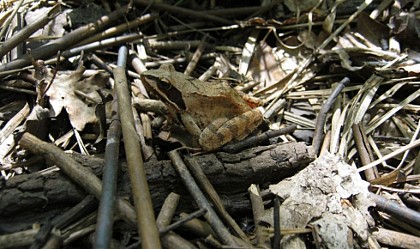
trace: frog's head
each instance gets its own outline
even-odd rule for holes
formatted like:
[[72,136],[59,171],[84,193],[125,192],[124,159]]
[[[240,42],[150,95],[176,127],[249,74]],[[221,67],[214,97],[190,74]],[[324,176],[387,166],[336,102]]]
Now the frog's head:
[[156,95],[157,98],[179,110],[185,110],[185,103],[183,99],[182,92],[180,85],[182,80],[180,77],[186,77],[181,73],[177,72],[172,64],[162,64],[159,69],[150,70],[146,71],[141,74],[141,79],[144,85],[148,91]]

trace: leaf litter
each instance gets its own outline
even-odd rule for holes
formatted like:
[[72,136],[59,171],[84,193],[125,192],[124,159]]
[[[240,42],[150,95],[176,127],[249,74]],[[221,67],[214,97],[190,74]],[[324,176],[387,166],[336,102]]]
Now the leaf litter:
[[[260,105],[267,120],[265,129],[278,130],[295,124],[297,128],[294,132],[270,138],[270,145],[305,141],[310,151],[315,130],[322,130],[321,147],[317,159],[303,170],[279,182],[259,182],[260,187],[270,194],[264,203],[265,219],[246,222],[256,229],[247,234],[251,244],[278,248],[281,244],[285,249],[297,244],[302,247],[361,248],[377,245],[410,248],[419,243],[417,228],[420,222],[414,219],[411,224],[399,216],[406,213],[416,215],[414,200],[418,200],[418,184],[420,168],[418,161],[419,99],[419,58],[418,1],[286,1],[282,3],[265,1],[261,4],[249,1],[246,7],[211,1],[182,1],[176,6],[168,1],[158,3],[137,0],[124,15],[117,14],[85,40],[67,34],[98,20],[102,15],[123,7],[115,3],[92,1],[85,6],[77,1],[69,3],[14,1],[4,1],[0,15],[2,40],[7,41],[22,27],[16,20],[25,15],[24,26],[34,21],[41,11],[47,12],[56,4],[61,4],[61,13],[36,33],[24,34],[26,38],[10,51],[3,51],[0,79],[0,167],[4,183],[35,171],[31,156],[17,145],[27,117],[31,119],[36,110],[48,110],[48,116],[34,121],[47,128],[47,133],[37,135],[67,151],[101,156],[105,152],[101,139],[111,121],[110,96],[114,96],[112,69],[116,67],[118,46],[128,43],[130,53],[139,63],[129,58],[127,72],[138,117],[135,125],[146,158],[162,157],[163,152],[182,145],[165,124],[164,111],[148,109],[149,95],[138,80],[141,71],[171,62],[179,71],[195,67],[191,74],[196,78],[211,80],[219,78],[250,97],[253,106]],[[319,127],[316,121],[327,99],[345,76],[350,79],[328,110],[326,121]],[[68,46],[38,54],[40,46],[48,47],[60,38]],[[400,205],[396,214],[383,207],[379,197]],[[280,198],[280,230],[276,230],[275,198]],[[195,238],[191,243],[216,246],[220,242]],[[239,221],[251,216],[249,210],[256,208],[253,203],[245,214],[233,218]],[[128,246],[139,245],[132,236],[130,241],[118,241]],[[309,229],[311,233],[305,236],[293,228]],[[42,73],[33,63],[46,63]],[[361,133],[362,140],[355,139],[357,130]],[[266,228],[269,236],[260,234]],[[144,20],[134,20],[143,15]]]

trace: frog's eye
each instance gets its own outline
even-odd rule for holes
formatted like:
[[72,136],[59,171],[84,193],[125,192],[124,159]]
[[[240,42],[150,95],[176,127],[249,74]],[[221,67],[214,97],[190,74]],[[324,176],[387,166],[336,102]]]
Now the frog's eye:
[[160,78],[160,80],[158,84],[159,84],[159,88],[165,91],[169,91],[172,87],[172,84],[171,84],[169,79],[165,77],[161,77],[163,78]]
[[182,97],[182,93],[175,87],[173,87],[173,86],[169,79],[167,78],[162,77],[158,82],[157,86],[160,91],[165,97],[168,101],[177,106],[177,108],[185,110],[186,108],[184,101]]

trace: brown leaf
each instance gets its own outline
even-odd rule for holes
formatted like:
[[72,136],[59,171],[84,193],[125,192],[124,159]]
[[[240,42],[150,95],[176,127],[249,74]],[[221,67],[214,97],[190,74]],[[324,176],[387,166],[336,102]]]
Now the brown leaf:
[[[65,108],[69,116],[70,121],[73,127],[80,131],[83,130],[87,123],[98,123],[98,118],[95,114],[95,109],[98,104],[102,102],[101,96],[96,92],[101,90],[104,95],[109,91],[105,86],[109,79],[109,75],[102,72],[96,72],[86,77],[84,66],[79,66],[75,71],[67,72],[59,71],[47,94],[50,98],[49,101],[51,106],[50,109],[50,115],[54,117],[58,116],[61,112],[63,108]],[[50,72],[48,79],[53,75]]]
[[361,34],[364,38],[368,40],[375,45],[379,47],[381,47],[381,41],[382,39],[387,40],[389,39],[389,28],[385,25],[369,17],[369,15],[363,12],[359,15],[357,23],[357,32]]
[[260,42],[257,47],[255,53],[249,66],[248,75],[251,76],[254,81],[258,82],[262,82],[266,85],[270,85],[275,83],[279,81],[286,76],[286,73],[281,70],[275,57],[272,49],[269,45],[264,42]]

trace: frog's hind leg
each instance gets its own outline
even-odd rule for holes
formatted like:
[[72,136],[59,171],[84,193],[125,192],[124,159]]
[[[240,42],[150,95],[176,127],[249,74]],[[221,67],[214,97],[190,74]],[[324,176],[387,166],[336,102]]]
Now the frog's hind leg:
[[229,120],[225,119],[218,119],[214,121],[202,131],[201,136],[200,134],[199,142],[203,149],[209,151],[214,150],[233,140],[241,140],[247,136],[261,124],[262,120],[262,113],[258,109],[254,109],[249,111],[235,117]]
[[202,147],[204,150],[209,151],[216,149],[223,145],[225,140],[232,140],[230,134],[226,134],[220,133],[217,131],[230,119],[226,118],[218,118],[208,125],[201,133],[199,139],[199,143]]

